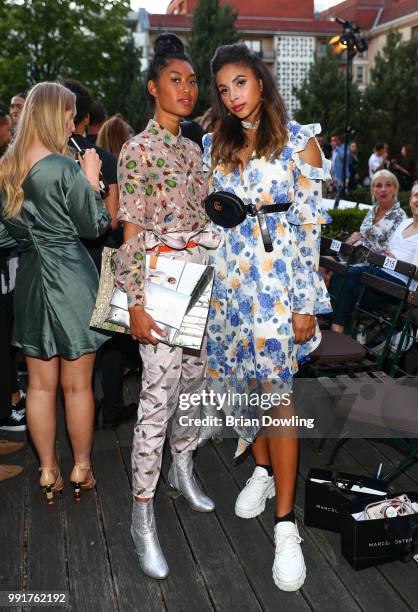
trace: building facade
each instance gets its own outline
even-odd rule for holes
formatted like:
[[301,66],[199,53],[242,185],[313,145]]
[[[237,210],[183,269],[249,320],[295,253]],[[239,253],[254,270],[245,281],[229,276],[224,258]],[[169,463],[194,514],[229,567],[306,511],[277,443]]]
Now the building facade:
[[[238,14],[236,26],[243,34],[242,39],[253,51],[260,55],[276,77],[279,88],[287,104],[290,114],[297,108],[297,101],[293,94],[293,89],[301,85],[315,59],[316,54],[321,52],[331,36],[340,31],[334,22],[318,18],[314,13],[313,0],[299,0],[291,4],[288,0],[265,0],[256,4],[250,0],[228,0]],[[192,26],[193,13],[198,0],[172,0],[167,9],[167,14],[146,14],[148,25],[144,16],[140,17],[140,13],[146,13],[143,9],[137,14],[132,14],[131,24],[138,39],[142,35],[148,39],[144,47],[144,65],[146,65],[156,36],[163,31],[173,31],[186,43]],[[143,31],[144,23],[148,29]]]
[[366,86],[370,80],[370,76],[377,55],[386,45],[388,33],[392,30],[400,32],[404,40],[408,40],[414,36],[418,36],[418,0],[346,0],[321,13],[322,19],[331,19],[337,17],[352,21],[361,28],[362,32],[368,43],[369,48],[365,53],[355,59],[354,68],[354,78],[360,86]]
[[[370,47],[367,51],[354,57],[353,79],[361,89],[369,82],[377,53],[385,46],[390,29],[399,30],[405,40],[418,35],[418,0],[346,0],[323,12],[315,15],[313,0],[264,0],[258,3],[251,0],[227,0],[238,14],[236,26],[243,34],[242,39],[252,50],[260,55],[275,75],[280,90],[292,115],[297,107],[297,101],[293,93],[294,87],[300,87],[316,56],[323,54],[331,37],[341,32],[341,26],[333,20],[337,17],[351,21],[359,26]],[[193,16],[198,0],[171,0],[166,14],[149,14],[143,9],[130,15],[130,23],[137,44],[143,47],[143,69],[147,66],[156,36],[163,31],[173,31],[186,43],[192,27]],[[345,57],[341,55],[341,66],[344,70]]]

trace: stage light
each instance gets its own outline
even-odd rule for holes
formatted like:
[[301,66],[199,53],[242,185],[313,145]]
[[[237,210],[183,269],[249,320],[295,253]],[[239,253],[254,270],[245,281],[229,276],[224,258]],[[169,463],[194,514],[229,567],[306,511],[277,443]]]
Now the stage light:
[[338,188],[334,205],[334,208],[338,208],[340,199],[347,194],[347,167],[348,145],[350,133],[349,123],[351,106],[351,96],[352,74],[353,60],[357,53],[361,53],[367,50],[368,46],[366,40],[361,36],[359,28],[350,21],[345,20],[338,18],[332,19],[343,25],[343,31],[341,35],[333,36],[329,41],[332,53],[338,55],[346,52],[346,71],[345,94],[345,114],[344,137],[343,172],[341,187]]

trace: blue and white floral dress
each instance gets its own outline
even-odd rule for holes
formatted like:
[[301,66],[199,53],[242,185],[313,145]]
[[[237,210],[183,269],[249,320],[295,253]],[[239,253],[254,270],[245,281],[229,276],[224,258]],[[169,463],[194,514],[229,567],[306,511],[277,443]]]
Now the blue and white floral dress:
[[[215,281],[208,323],[208,386],[220,390],[247,391],[262,382],[264,389],[275,386],[283,392],[291,391],[293,375],[298,371],[298,365],[319,344],[321,336],[318,325],[313,339],[303,344],[295,344],[292,323],[292,313],[319,314],[331,312],[329,296],[319,271],[319,257],[321,224],[328,223],[330,218],[321,206],[322,188],[321,181],[329,178],[330,162],[322,156],[322,168],[312,167],[300,158],[299,153],[305,149],[310,138],[321,132],[320,124],[302,126],[293,121],[288,124],[289,140],[278,159],[269,161],[264,158],[251,158],[241,174],[240,169],[224,174],[220,165],[213,170],[210,191],[226,191],[257,204],[293,203],[288,212],[267,214],[265,218],[273,241],[273,252],[267,253],[264,248],[257,219],[247,216],[243,223],[232,229],[218,228],[222,238],[210,261],[215,268]],[[205,164],[208,170],[211,166],[212,134],[206,134],[203,140]],[[227,410],[235,416],[251,417],[255,413],[249,406],[230,405]],[[248,443],[254,440],[258,430],[251,425],[235,428]]]

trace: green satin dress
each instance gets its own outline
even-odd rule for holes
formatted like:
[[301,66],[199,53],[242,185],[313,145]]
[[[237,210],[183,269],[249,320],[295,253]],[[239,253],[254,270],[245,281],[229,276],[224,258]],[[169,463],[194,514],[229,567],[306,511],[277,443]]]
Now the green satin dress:
[[57,355],[67,359],[75,359],[84,354],[94,352],[109,338],[105,335],[88,328],[97,293],[99,280],[95,265],[79,238],[95,239],[109,227],[110,216],[100,195],[94,191],[76,162],[71,158],[56,154],[51,154],[38,161],[31,169],[23,182],[24,202],[20,215],[13,218],[4,218],[5,194],[0,192],[0,249],[17,245],[21,253],[15,287],[15,318],[12,343],[29,356],[47,359]]

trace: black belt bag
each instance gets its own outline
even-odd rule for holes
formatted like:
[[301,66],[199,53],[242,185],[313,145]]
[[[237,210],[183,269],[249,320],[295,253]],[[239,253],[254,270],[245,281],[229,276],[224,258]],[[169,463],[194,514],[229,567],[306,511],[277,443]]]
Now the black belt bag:
[[216,224],[226,228],[231,228],[235,227],[244,221],[247,216],[257,217],[259,224],[264,247],[266,252],[271,252],[273,248],[272,242],[269,230],[266,222],[265,215],[277,212],[284,212],[288,210],[292,204],[291,202],[280,204],[272,204],[264,205],[257,209],[254,204],[245,204],[237,195],[227,192],[220,191],[212,193],[205,198],[205,210],[210,219]]

